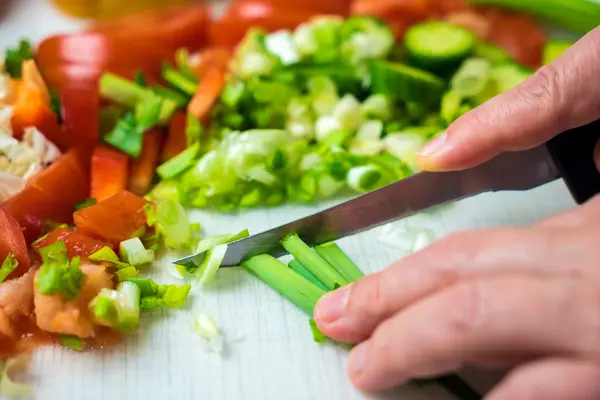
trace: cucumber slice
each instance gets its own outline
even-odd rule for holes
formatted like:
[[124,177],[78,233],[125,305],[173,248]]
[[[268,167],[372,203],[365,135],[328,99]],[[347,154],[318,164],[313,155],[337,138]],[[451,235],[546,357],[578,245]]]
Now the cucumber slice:
[[462,61],[471,55],[477,42],[476,37],[473,33],[462,27],[447,22],[437,21],[433,21],[416,25],[412,27],[406,32],[405,39],[405,48],[407,57],[410,63],[420,68],[439,74],[444,74],[451,72],[459,66]]
[[518,85],[528,78],[533,73],[530,69],[514,63],[501,63],[492,67],[491,76],[496,83],[499,94],[500,93],[504,92]]
[[493,63],[498,63],[503,62],[512,61],[510,54],[500,47],[490,43],[484,42],[479,42],[474,49],[474,56],[476,57],[483,58]]
[[370,64],[372,92],[384,94],[396,100],[401,100],[407,102],[422,104],[431,104],[439,102],[446,85],[442,79],[428,72],[402,64],[379,60],[374,61]]

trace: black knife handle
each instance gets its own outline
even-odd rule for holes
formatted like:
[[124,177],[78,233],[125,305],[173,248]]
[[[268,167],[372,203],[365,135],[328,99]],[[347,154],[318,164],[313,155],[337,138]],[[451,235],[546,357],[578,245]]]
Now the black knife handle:
[[597,143],[600,138],[600,119],[590,124],[574,129],[565,132],[550,140],[547,144],[549,150],[570,192],[577,203],[582,204],[600,192],[600,175],[594,161],[594,150]]

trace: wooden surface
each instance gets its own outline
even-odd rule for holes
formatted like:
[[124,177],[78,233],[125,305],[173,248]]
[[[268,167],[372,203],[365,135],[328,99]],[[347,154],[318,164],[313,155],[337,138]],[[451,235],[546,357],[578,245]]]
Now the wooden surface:
[[[240,269],[231,268],[219,272],[216,284],[203,291],[194,289],[188,308],[144,316],[138,334],[127,339],[123,346],[100,352],[77,353],[58,348],[44,348],[35,353],[30,376],[37,399],[55,400],[80,399],[159,399],[264,400],[325,399],[329,400],[376,399],[436,400],[453,398],[439,388],[429,387],[424,390],[406,387],[379,396],[366,396],[353,389],[345,375],[346,351],[331,345],[319,345],[313,342],[307,317],[269,288]],[[562,182],[556,182],[531,192],[490,194],[467,200],[438,212],[419,215],[399,222],[398,226],[429,227],[441,236],[460,229],[529,224],[541,218],[574,205]],[[16,0],[0,17],[0,50],[22,37],[37,40],[48,34],[76,29],[78,24],[57,14],[46,3],[39,0]],[[287,206],[268,210],[258,210],[230,215],[199,211],[190,212],[192,220],[201,222],[208,235],[233,232],[246,228],[258,232],[311,213],[325,205],[318,207]],[[377,232],[373,231],[342,240],[340,244],[366,273],[382,269],[400,257],[399,253],[382,245],[377,239]],[[192,328],[194,310],[212,314],[226,336],[227,349],[223,357],[206,350],[203,339],[195,335]],[[171,274],[168,254],[152,268],[152,275],[162,282],[178,282]]]

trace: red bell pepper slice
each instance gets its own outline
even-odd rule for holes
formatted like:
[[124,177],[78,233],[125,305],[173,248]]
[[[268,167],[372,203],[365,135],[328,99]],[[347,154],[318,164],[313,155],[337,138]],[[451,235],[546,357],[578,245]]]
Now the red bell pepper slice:
[[187,117],[185,113],[181,111],[177,111],[173,116],[170,123],[168,134],[162,149],[161,161],[164,162],[176,156],[187,148],[186,128],[187,122]]
[[135,233],[146,224],[146,215],[143,207],[148,203],[146,200],[127,191],[123,191],[114,196],[107,199],[96,204],[82,209],[78,211],[73,215],[75,224],[81,232],[85,233],[93,237],[99,238],[116,244],[131,237]]
[[147,193],[151,185],[159,159],[163,137],[163,132],[159,130],[152,130],[144,134],[144,140],[141,154],[138,159],[133,159],[131,163],[130,173],[128,185],[128,190],[137,195],[142,196]]
[[99,202],[109,198],[126,189],[128,177],[128,157],[117,151],[104,146],[97,146],[93,153],[91,163],[91,188],[90,197],[95,199]]

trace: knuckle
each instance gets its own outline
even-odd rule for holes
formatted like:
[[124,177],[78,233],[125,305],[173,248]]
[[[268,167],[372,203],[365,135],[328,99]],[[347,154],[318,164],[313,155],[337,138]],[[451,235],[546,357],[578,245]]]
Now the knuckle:
[[487,316],[484,291],[482,289],[482,284],[478,281],[474,280],[461,283],[452,290],[448,300],[449,308],[447,315],[448,330],[459,337],[462,336],[468,336],[485,325],[488,318]]

